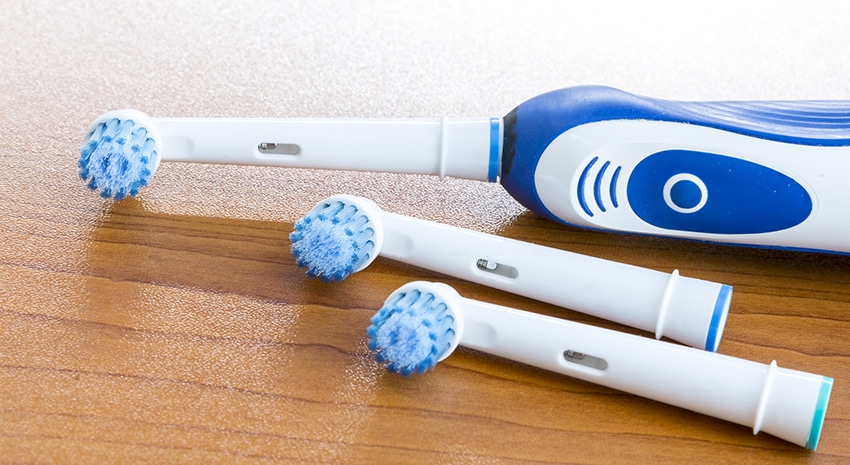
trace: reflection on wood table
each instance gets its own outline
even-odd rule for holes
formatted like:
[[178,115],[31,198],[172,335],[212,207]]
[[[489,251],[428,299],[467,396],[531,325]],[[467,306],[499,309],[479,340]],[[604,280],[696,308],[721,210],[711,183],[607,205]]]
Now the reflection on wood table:
[[[269,464],[273,463],[390,464],[838,464],[850,464],[850,256],[753,249],[576,229],[543,220],[514,201],[499,184],[437,177],[163,162],[137,197],[117,202],[101,199],[80,178],[77,162],[88,127],[104,112],[132,107],[154,118],[486,118],[506,116],[520,102],[558,88],[598,84],[660,99],[691,101],[849,99],[850,2],[792,0],[672,2],[666,0],[570,2],[539,1],[425,2],[323,0],[163,2],[5,1],[0,8],[0,411],[0,464]],[[456,288],[462,296],[650,338],[650,333],[383,258],[340,283],[307,279],[288,250],[295,221],[321,200],[336,193],[366,197],[387,211],[657,270],[731,285],[735,289],[719,353],[831,377],[835,382],[819,445],[815,452],[746,427],[463,348],[425,374],[407,379],[384,371],[367,348],[367,326],[390,292],[413,280],[442,281]],[[341,157],[367,153],[373,145],[337,139]],[[280,139],[249,141],[245,154],[265,143],[294,144],[285,133]],[[443,148],[444,136],[428,145]]]
[[29,207],[22,205],[17,219],[9,211],[2,233],[0,356],[0,442],[10,462],[64,461],[77,454],[105,461],[177,461],[257,463],[287,461],[438,463],[520,462],[627,463],[651,456],[658,463],[750,463],[836,463],[850,458],[846,376],[850,351],[850,258],[725,247],[690,242],[603,234],[557,226],[526,212],[516,217],[500,235],[662,270],[678,268],[688,275],[735,285],[735,295],[720,353],[835,377],[836,382],[819,449],[814,453],[750,429],[462,348],[430,373],[408,379],[384,372],[365,347],[368,320],[392,290],[414,279],[448,282],[465,296],[650,337],[640,331],[381,258],[340,284],[307,279],[287,251],[292,223],[188,216],[148,211],[142,202],[133,199],[105,205],[95,221],[78,225],[63,224],[69,215],[24,218]]

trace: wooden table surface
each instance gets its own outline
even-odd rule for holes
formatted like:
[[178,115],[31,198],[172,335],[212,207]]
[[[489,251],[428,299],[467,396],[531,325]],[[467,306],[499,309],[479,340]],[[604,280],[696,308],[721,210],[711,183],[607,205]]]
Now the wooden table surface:
[[[850,463],[850,257],[752,249],[587,231],[554,224],[523,209],[496,184],[424,176],[191,164],[164,162],[139,197],[114,203],[97,197],[77,176],[76,159],[85,128],[102,112],[131,106],[158,117],[377,117],[500,116],[536,93],[579,84],[604,84],[655,97],[691,100],[758,99],[850,99],[849,8],[844,2],[699,2],[684,6],[662,2],[514,3],[302,2],[212,2],[8,2],[0,7],[0,304],[0,463],[323,463],[822,464]],[[393,289],[417,278],[451,283],[464,296],[646,336],[633,329],[382,258],[343,282],[330,284],[307,278],[294,264],[287,239],[295,221],[323,198],[339,192],[369,197],[386,210],[584,254],[733,285],[735,291],[720,353],[834,377],[835,383],[818,450],[813,452],[747,428],[462,348],[428,374],[407,379],[383,371],[366,348],[367,321]]]

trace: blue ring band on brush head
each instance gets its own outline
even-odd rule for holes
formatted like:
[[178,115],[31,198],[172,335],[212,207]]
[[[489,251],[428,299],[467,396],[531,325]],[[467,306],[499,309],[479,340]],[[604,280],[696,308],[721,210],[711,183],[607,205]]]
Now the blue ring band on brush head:
[[657,339],[664,336],[701,349],[716,351],[723,332],[731,300],[732,287],[726,285],[680,276],[678,272],[666,273],[447,225],[382,211],[375,203],[365,198],[347,195],[335,195],[321,201],[294,225],[291,248],[297,266],[306,268],[306,275],[329,281],[337,281],[367,267],[378,255],[614,321],[654,333]]

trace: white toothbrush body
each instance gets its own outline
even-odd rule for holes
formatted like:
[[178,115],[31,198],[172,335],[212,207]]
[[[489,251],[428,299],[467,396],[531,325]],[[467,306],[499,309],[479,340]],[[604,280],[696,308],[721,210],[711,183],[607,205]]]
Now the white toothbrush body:
[[[432,334],[428,339],[437,343],[438,358],[418,367],[416,372],[426,371],[432,364],[449,356],[454,348],[459,345],[687,409],[753,428],[754,433],[762,431],[810,449],[816,449],[832,385],[832,378],[778,367],[774,361],[768,365],[527,312],[461,297],[448,285],[437,283],[413,282],[401,287],[390,296],[369,329],[370,345],[384,361],[395,362],[413,354],[418,342],[406,347],[404,340],[385,337],[397,330],[404,335],[405,327],[396,317],[410,315],[408,324],[414,327],[418,318],[433,319],[429,327],[437,328],[443,321],[450,325],[444,343],[439,335]],[[398,348],[385,342],[400,340]]]
[[678,272],[667,273],[487,234],[385,212],[381,219],[385,229],[384,243],[380,250],[382,256],[584,313],[654,333],[657,339],[665,336],[688,345],[713,351],[717,349],[728,312],[731,288],[718,283],[680,276]]
[[[664,336],[695,347],[715,351],[720,341],[728,312],[732,290],[730,286],[682,276],[676,270],[671,274],[415,218],[385,212],[368,199],[347,195],[336,195],[319,202],[313,210],[295,224],[292,249],[298,264],[321,276],[331,273],[341,255],[352,266],[334,278],[341,279],[368,266],[377,255],[617,322],[654,333],[657,339]],[[339,238],[341,242],[359,241],[358,259],[352,260],[330,238]]]
[[162,159],[174,161],[369,171],[375,171],[459,177],[487,181],[489,174],[495,179],[496,172],[490,173],[490,146],[479,142],[491,140],[492,118],[412,119],[151,119],[152,123],[160,133],[163,142]]

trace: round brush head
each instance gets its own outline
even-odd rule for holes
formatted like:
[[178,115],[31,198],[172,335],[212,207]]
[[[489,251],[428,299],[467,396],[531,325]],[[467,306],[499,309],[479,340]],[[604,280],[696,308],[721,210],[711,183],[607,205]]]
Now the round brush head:
[[159,163],[160,157],[160,142],[149,117],[135,110],[121,110],[103,114],[90,128],[80,150],[79,167],[79,175],[93,191],[99,192],[102,197],[120,200],[128,196],[135,196],[141,187],[147,185]]
[[294,230],[290,235],[291,245],[290,250],[296,260],[296,266],[307,268],[306,275],[312,277],[318,277],[325,281],[339,281],[369,265],[378,255],[383,239],[382,229],[380,223],[380,209],[372,202],[362,198],[344,195],[336,195],[328,198],[319,203],[307,214],[294,224]]
[[438,362],[449,356],[458,345],[462,331],[462,320],[459,313],[452,310],[460,296],[448,285],[436,283],[414,282],[406,285],[392,293],[385,302],[383,307],[371,318],[371,325],[367,330],[369,349],[375,353],[376,360],[385,366],[388,371],[407,376],[426,372],[434,368]]

